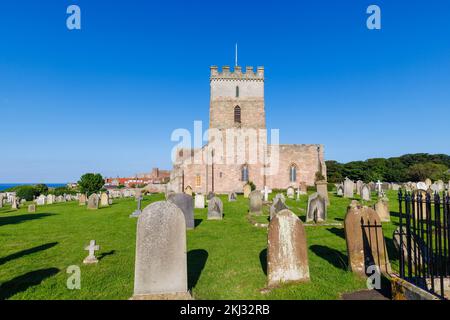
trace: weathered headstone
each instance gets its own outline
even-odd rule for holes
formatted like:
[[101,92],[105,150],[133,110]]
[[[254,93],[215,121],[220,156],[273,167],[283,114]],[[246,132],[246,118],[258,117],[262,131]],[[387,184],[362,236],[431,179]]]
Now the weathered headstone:
[[0,194],[0,208],[3,208],[3,204],[4,198],[3,194]]
[[174,204],[166,201],[152,203],[144,209],[138,220],[136,242],[135,269],[134,292],[133,299],[138,300],[148,300],[189,299],[187,284],[186,224],[182,210]]
[[261,215],[262,213],[262,208],[263,204],[262,197],[261,193],[258,191],[252,191],[249,196],[249,213],[255,215]]
[[90,195],[88,199],[88,202],[87,209],[93,210],[97,210],[99,207],[99,199],[98,195],[94,193],[95,194]]
[[89,255],[84,259],[83,263],[86,264],[93,264],[98,263],[98,260],[95,255],[95,251],[101,250],[99,245],[96,245],[96,241],[95,240],[91,240],[89,246],[85,247],[85,250],[89,251]]
[[232,192],[228,194],[228,200],[229,202],[233,202],[237,201],[237,196],[235,192]]
[[273,287],[283,283],[305,281],[310,281],[309,271],[306,235],[303,224],[299,218],[289,210],[282,210],[275,215],[269,224],[268,237],[267,262],[268,287]]
[[418,182],[417,185],[417,190],[427,191],[428,189],[428,187],[425,182]]
[[300,195],[306,195],[307,193],[307,184],[304,182],[300,182],[299,187],[300,191]]
[[284,194],[280,193],[278,193],[275,197],[275,199],[281,199],[284,203],[286,199],[285,198]]
[[378,215],[382,223],[383,222],[389,222],[390,220],[389,200],[386,198],[379,198],[379,199],[375,205],[374,204],[374,209]]
[[425,185],[426,184],[428,188],[431,187],[432,183],[431,179],[427,178],[425,181]]
[[364,183],[362,182],[364,181],[358,180],[356,183],[356,193],[357,195],[361,195],[361,189]]
[[36,205],[34,204],[32,204],[28,206],[28,213],[35,213],[36,211]]
[[109,195],[105,192],[104,191],[101,195],[100,200],[100,204],[102,207],[106,207],[109,206]]
[[319,193],[315,193],[310,196],[309,196],[308,200],[307,213],[306,222],[310,222],[314,221],[316,223],[321,223],[327,220],[327,208],[325,200],[322,197]]
[[47,204],[50,205],[54,203],[55,201],[55,196],[51,194],[48,194],[46,200]]
[[19,209],[19,207],[18,200],[16,196],[12,196],[11,205],[13,210],[15,210]]
[[248,198],[251,192],[252,192],[251,187],[251,185],[247,183],[248,184],[246,184],[243,186],[243,190],[244,198]]
[[295,190],[294,188],[290,186],[290,187],[287,188],[287,197],[291,199],[293,199],[295,195]]
[[337,188],[337,196],[343,196],[344,194],[344,189],[342,185],[339,185],[335,188]]
[[202,194],[199,193],[195,195],[195,208],[200,209],[204,209],[205,207],[205,196]]
[[331,204],[330,203],[328,195],[328,185],[327,181],[317,181],[316,184],[316,189],[317,191],[325,201],[325,203],[327,206]]
[[86,197],[86,195],[85,194],[81,194],[79,198],[79,205],[82,206],[86,205],[86,200],[87,202]]
[[353,192],[354,188],[354,182],[351,180],[347,178],[344,181],[344,197],[347,198],[353,198],[354,194]]
[[223,218],[223,204],[221,200],[217,197],[214,197],[208,201],[208,209],[207,220],[222,220]]
[[380,271],[390,273],[390,266],[382,228],[380,219],[377,214],[373,209],[367,207],[363,207],[356,201],[352,201],[345,217],[344,224],[349,264],[349,269],[353,272],[365,276],[369,266],[376,265],[380,268]]
[[184,191],[184,193],[190,196],[194,195],[193,194],[193,190],[191,186],[187,186]]
[[47,199],[45,195],[40,195],[36,200],[36,204],[40,206],[42,206],[46,204],[46,199]]
[[273,199],[273,203],[270,208],[270,219],[271,219],[279,212],[286,209],[289,209],[281,198],[277,198],[277,197]]
[[371,193],[370,189],[368,185],[364,184],[361,188],[361,192],[360,192],[362,200],[366,201],[370,201],[371,199]]
[[181,209],[184,215],[186,223],[186,228],[189,229],[194,229],[195,225],[194,220],[194,215],[193,200],[192,196],[185,193],[176,193],[178,194],[173,194],[169,196],[168,201],[175,204],[176,205]]

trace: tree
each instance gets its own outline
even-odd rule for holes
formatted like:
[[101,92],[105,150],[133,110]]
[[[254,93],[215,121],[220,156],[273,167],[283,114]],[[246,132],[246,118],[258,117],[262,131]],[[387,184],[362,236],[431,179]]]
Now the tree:
[[78,182],[78,185],[82,193],[86,193],[89,196],[94,193],[96,193],[100,191],[103,187],[105,183],[103,177],[99,174],[87,173],[82,176]]
[[40,194],[38,195],[45,194],[47,193],[49,189],[47,185],[43,184],[39,184],[35,185],[35,187],[36,191]]
[[27,201],[32,201],[34,198],[35,197],[39,195],[39,194],[35,187],[33,186],[21,186],[15,189],[16,193],[16,194],[20,199],[24,199]]
[[408,176],[411,181],[423,181],[428,178],[434,181],[447,178],[446,177],[448,169],[445,165],[441,164],[432,163],[431,161],[426,163],[422,163],[416,164],[412,166],[408,169]]

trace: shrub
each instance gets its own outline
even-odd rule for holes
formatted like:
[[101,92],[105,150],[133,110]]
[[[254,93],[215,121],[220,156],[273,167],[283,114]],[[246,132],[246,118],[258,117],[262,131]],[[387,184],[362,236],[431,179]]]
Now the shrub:
[[99,192],[103,187],[105,183],[103,177],[99,174],[88,173],[83,175],[78,183],[81,193],[86,193],[89,197],[91,194]]
[[32,201],[34,198],[35,197],[39,195],[39,193],[37,189],[33,186],[19,186],[21,187],[16,187],[15,189],[17,197],[24,199],[27,201]]

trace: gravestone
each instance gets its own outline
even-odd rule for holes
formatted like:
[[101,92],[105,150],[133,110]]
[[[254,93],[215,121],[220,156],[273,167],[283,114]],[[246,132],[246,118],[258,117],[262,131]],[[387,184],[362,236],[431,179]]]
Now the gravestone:
[[380,219],[377,214],[373,209],[367,207],[363,207],[356,201],[352,201],[344,220],[344,226],[348,257],[349,261],[349,270],[360,275],[365,276],[368,267],[375,264],[379,266],[381,272],[390,273],[390,266],[387,251]]
[[[420,220],[425,220],[427,219],[426,215],[426,211],[427,203],[426,204],[427,198],[427,192],[423,190],[415,190],[413,193],[414,198],[413,207],[414,211],[413,212],[411,211],[411,216],[414,212],[414,217],[417,221]],[[431,196],[432,200],[433,196]]]
[[316,184],[316,189],[317,191],[325,201],[325,203],[327,206],[331,204],[330,203],[328,195],[328,183],[325,181],[317,181]]
[[[134,193],[135,200],[137,200],[142,197],[142,190],[140,188],[136,188],[134,191],[133,189]],[[131,192],[131,190],[128,196],[132,196],[133,194]]]
[[314,221],[316,223],[321,223],[327,220],[327,208],[325,200],[322,197],[319,193],[315,193],[310,196],[309,196],[308,200],[307,213],[306,222],[310,222]]
[[143,198],[142,196],[136,200],[137,204],[137,208],[130,216],[130,218],[134,218],[139,217],[142,213],[141,207]]
[[306,195],[307,193],[307,184],[304,182],[300,182],[299,187],[300,191],[300,195]]
[[232,192],[228,194],[228,200],[229,202],[233,202],[237,201],[237,196],[235,192]]
[[249,184],[245,184],[243,188],[243,190],[244,198],[248,198],[251,192],[252,192],[251,187],[251,185]]
[[[410,235],[411,257],[411,266],[414,273],[415,266],[422,266],[428,263],[428,248],[426,244],[420,237],[416,237],[412,231]],[[400,257],[400,247],[402,247],[404,261],[408,261],[408,254],[407,233],[407,229],[404,227],[402,227],[402,240],[400,237],[400,226],[393,232],[393,240],[394,246]]]
[[353,189],[354,191],[354,182],[351,180],[347,178],[344,181],[344,197],[347,198],[353,198],[354,196]]
[[207,197],[208,202],[210,200],[216,196],[214,192],[210,191],[207,196]]
[[432,183],[431,179],[427,178],[425,181],[426,186],[427,184],[427,190],[432,184]]
[[281,199],[284,203],[286,199],[284,195],[285,194],[279,193],[275,196],[275,199]]
[[87,202],[86,197],[86,195],[85,194],[81,194],[79,198],[79,205],[82,206],[86,205],[86,200]]
[[50,194],[48,195],[47,196],[46,201],[48,205],[50,205],[54,203],[55,201],[55,196],[51,194]]
[[290,186],[290,187],[287,188],[287,197],[291,199],[293,199],[295,195],[295,190],[294,188]]
[[19,207],[18,200],[16,196],[12,196],[11,205],[13,210],[15,210],[19,209]]
[[89,246],[85,247],[85,250],[89,251],[89,254],[83,261],[84,264],[94,264],[98,263],[98,260],[95,255],[95,251],[101,250],[99,245],[96,245],[96,241],[95,240],[91,240]]
[[364,181],[358,180],[356,183],[356,193],[357,195],[361,195],[361,189],[364,183],[362,182]]
[[100,205],[103,207],[105,207],[109,206],[109,197],[107,193],[105,192],[104,191],[101,195],[100,200]]
[[260,192],[255,190],[256,191],[252,191],[249,196],[249,213],[255,215],[261,215],[262,213],[262,204],[263,206],[262,196]]
[[87,209],[93,210],[97,210],[99,207],[99,199],[98,195],[94,193],[90,196],[89,196],[88,200]]
[[192,197],[193,193],[193,190],[191,186],[187,186],[184,191],[184,193]]
[[361,188],[361,192],[360,192],[362,200],[366,201],[370,201],[371,199],[371,194],[370,189],[368,185],[364,184]]
[[207,220],[222,220],[223,218],[223,204],[221,200],[217,197],[214,197],[208,201],[208,209]]
[[195,208],[200,209],[204,209],[205,207],[205,196],[202,194],[199,193],[195,195]]
[[186,223],[186,228],[189,229],[194,229],[195,225],[194,220],[194,215],[193,200],[192,196],[185,193],[176,193],[178,194],[174,194],[170,195],[168,201],[174,204],[181,209],[184,215]]
[[279,212],[286,209],[289,209],[281,198],[274,198],[273,203],[270,208],[270,219],[271,219]]
[[42,206],[46,204],[46,196],[44,195],[40,195],[36,200],[36,204],[40,206]]
[[3,194],[0,194],[0,208],[3,208],[3,202],[4,198]]
[[344,194],[344,189],[342,185],[338,185],[337,188],[337,196],[341,196],[341,198]]
[[269,224],[268,237],[267,260],[267,266],[268,286],[273,287],[283,283],[291,282],[310,281],[307,249],[306,234],[303,224],[299,218],[289,210],[282,210],[275,215]]
[[137,300],[156,300],[189,299],[187,272],[186,235],[186,223],[182,210],[174,204],[166,201],[162,201],[153,203],[146,207],[138,219],[136,241],[135,269],[134,292],[132,299]]
[[28,213],[35,213],[36,211],[36,205],[34,204],[32,204],[28,206]]
[[425,182],[418,182],[416,186],[417,188],[417,190],[427,191],[428,189],[428,187]]
[[380,219],[381,222],[390,222],[390,218],[389,201],[387,198],[379,198],[379,199],[375,205],[374,204],[374,209],[378,215]]
[[439,193],[440,191],[439,185],[437,183],[433,183],[430,187],[430,189],[431,189],[433,193]]
[[399,191],[400,187],[400,185],[396,183],[392,183],[391,185],[391,189],[394,191]]

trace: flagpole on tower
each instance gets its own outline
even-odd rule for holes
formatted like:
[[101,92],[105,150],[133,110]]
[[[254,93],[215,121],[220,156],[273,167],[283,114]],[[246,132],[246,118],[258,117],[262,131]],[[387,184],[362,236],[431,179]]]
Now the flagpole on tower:
[[235,66],[238,66],[238,45],[236,42],[235,49]]

